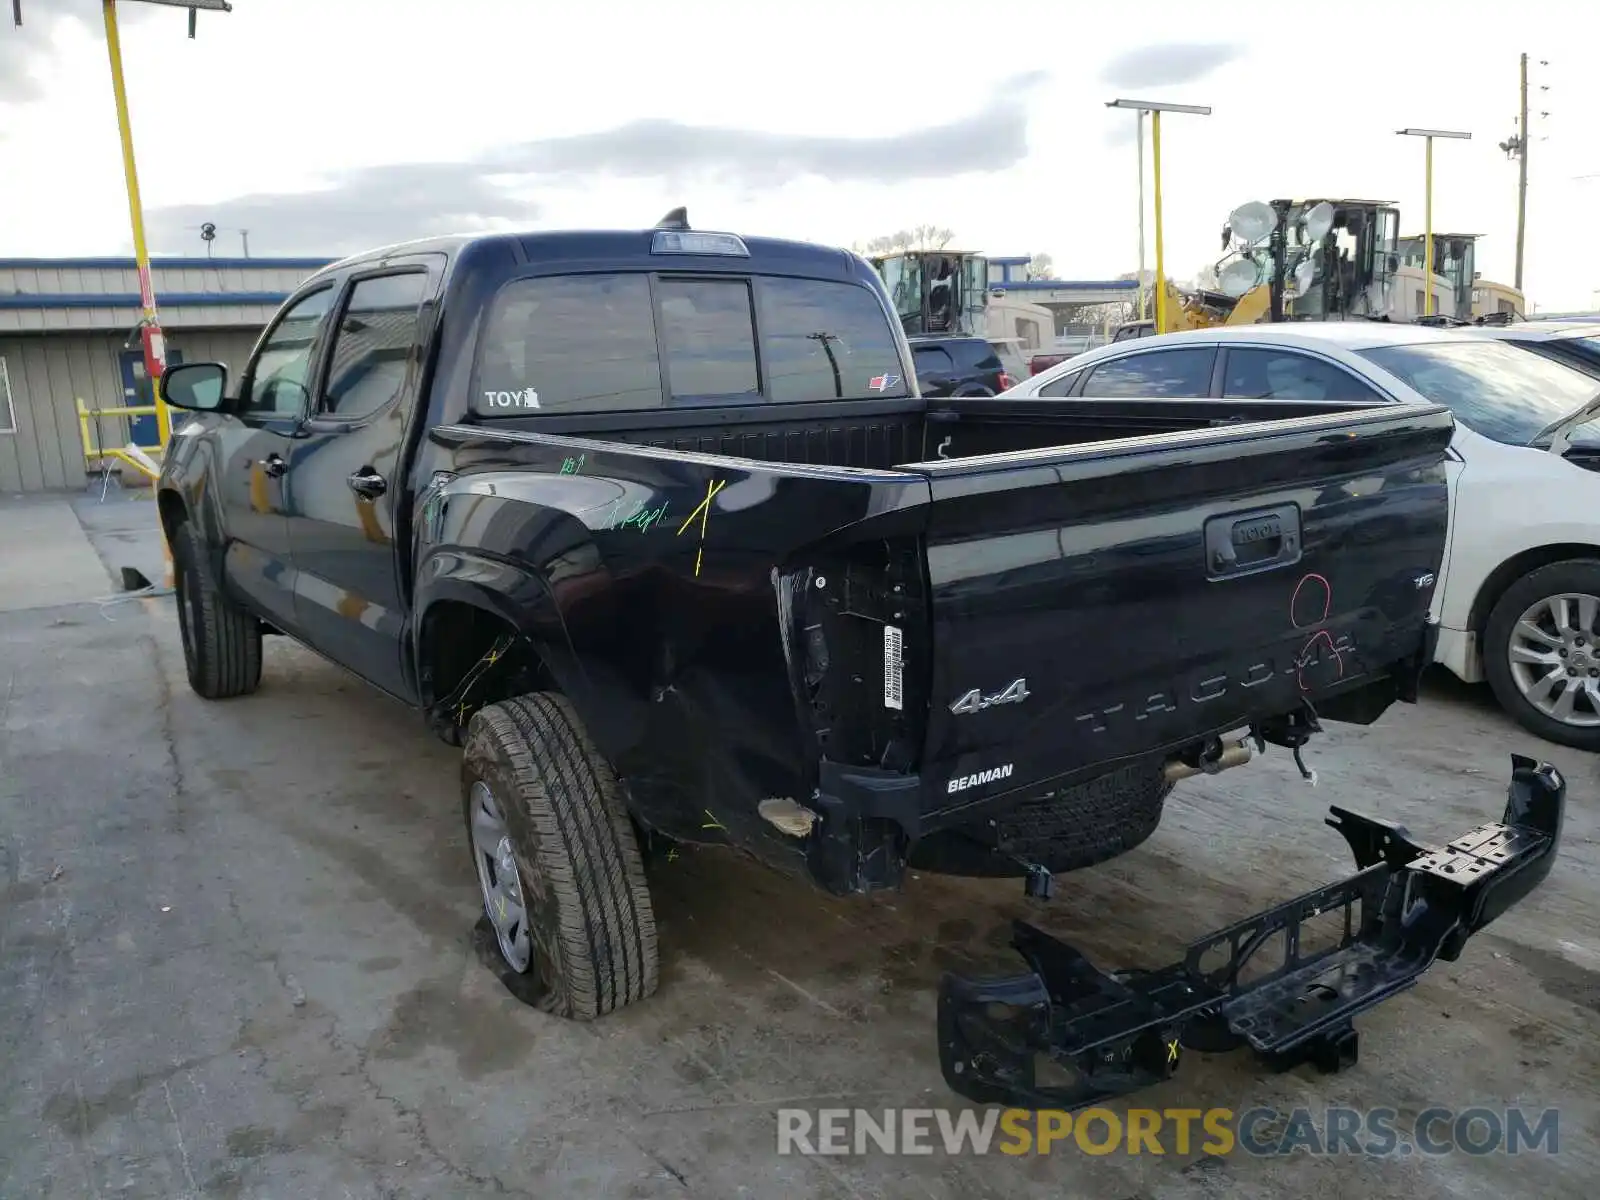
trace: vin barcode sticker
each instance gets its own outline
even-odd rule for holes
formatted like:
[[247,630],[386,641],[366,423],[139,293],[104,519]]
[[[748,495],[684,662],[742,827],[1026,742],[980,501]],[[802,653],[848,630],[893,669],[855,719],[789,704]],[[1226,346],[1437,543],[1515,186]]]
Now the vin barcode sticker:
[[902,664],[903,638],[901,629],[892,625],[885,624],[883,633],[884,643],[884,707],[898,710],[903,708]]

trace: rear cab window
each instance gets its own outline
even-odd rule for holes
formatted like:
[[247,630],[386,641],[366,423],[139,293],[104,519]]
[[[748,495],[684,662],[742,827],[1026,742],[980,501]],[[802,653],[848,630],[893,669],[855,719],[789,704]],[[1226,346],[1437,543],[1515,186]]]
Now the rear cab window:
[[495,298],[480,341],[471,410],[478,417],[520,417],[538,413],[598,413],[681,407],[908,397],[914,393],[903,374],[895,332],[876,294],[858,283],[758,275],[621,272],[528,277],[509,282]]

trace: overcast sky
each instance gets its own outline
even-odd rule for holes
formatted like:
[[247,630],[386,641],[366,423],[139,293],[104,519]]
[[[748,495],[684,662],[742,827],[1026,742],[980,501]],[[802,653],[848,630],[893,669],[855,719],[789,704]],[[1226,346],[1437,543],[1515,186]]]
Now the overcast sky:
[[[1103,105],[1118,95],[1213,105],[1212,117],[1168,116],[1163,158],[1168,272],[1183,278],[1214,259],[1227,211],[1244,200],[1332,194],[1397,200],[1405,233],[1423,228],[1423,144],[1393,133],[1405,125],[1471,130],[1472,142],[1436,142],[1435,229],[1483,233],[1478,263],[1486,278],[1512,280],[1517,169],[1495,146],[1514,130],[1519,51],[1534,59],[1535,95],[1530,180],[1526,291],[1542,309],[1590,307],[1600,286],[1600,240],[1586,229],[1600,206],[1600,165],[1599,1],[1388,0],[1283,6],[1216,0],[1110,5],[1020,0],[993,7],[903,0],[809,0],[805,5],[626,0],[235,0],[232,14],[201,14],[198,40],[188,41],[184,11],[123,0],[125,60],[144,199],[155,252],[203,254],[197,225],[216,222],[219,252],[236,253],[245,228],[253,254],[335,254],[449,228],[649,226],[673,205],[687,204],[693,225],[848,244],[927,222],[955,229],[961,246],[997,255],[1048,251],[1065,278],[1106,278],[1135,267],[1137,251],[1135,116]],[[116,254],[132,247],[98,4],[93,0],[23,0],[24,28],[0,23],[0,256]]]

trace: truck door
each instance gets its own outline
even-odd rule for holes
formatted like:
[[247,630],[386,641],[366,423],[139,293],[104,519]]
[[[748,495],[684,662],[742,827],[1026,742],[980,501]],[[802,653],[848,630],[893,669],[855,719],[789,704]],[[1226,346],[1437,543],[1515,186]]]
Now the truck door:
[[442,276],[442,255],[420,255],[388,262],[381,270],[353,276],[331,326],[327,363],[308,418],[292,448],[289,471],[296,502],[290,516],[289,534],[297,572],[295,610],[300,634],[308,643],[395,696],[409,700],[414,696],[401,653],[407,602],[400,575],[405,557],[396,550],[397,517],[404,538],[405,432],[419,387],[424,303],[431,300]]
[[218,446],[224,465],[220,475],[226,544],[223,568],[227,586],[260,614],[287,630],[294,630],[294,574],[286,516],[294,502],[286,474],[295,430],[308,410],[308,381],[321,344],[323,328],[336,290],[331,281],[287,304],[259,343],[241,381],[239,419],[219,429]]

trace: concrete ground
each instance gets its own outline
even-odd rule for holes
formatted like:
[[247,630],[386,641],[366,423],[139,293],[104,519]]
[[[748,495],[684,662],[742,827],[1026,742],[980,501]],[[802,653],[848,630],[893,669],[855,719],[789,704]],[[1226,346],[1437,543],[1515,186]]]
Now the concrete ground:
[[[1120,861],[1063,880],[1048,906],[1025,903],[1018,883],[916,879],[898,896],[835,901],[725,852],[689,852],[662,866],[652,885],[663,945],[663,985],[654,999],[591,1026],[546,1017],[514,1001],[475,959],[468,936],[478,905],[459,814],[456,753],[426,736],[414,716],[310,654],[274,638],[256,697],[208,705],[187,689],[170,599],[34,605],[0,614],[0,1197],[902,1197],[1261,1198],[1593,1196],[1600,1062],[1600,892],[1595,757],[1543,745],[1516,730],[1482,692],[1436,679],[1421,705],[1398,707],[1370,730],[1335,726],[1308,751],[1321,783],[1307,788],[1281,751],[1240,771],[1180,785],[1156,836]],[[1572,804],[1562,856],[1546,887],[1406,994],[1362,1020],[1361,1064],[1338,1077],[1262,1074],[1245,1055],[1186,1057],[1177,1079],[1110,1108],[1391,1106],[1405,1123],[1430,1106],[1560,1108],[1560,1152],[1480,1157],[1207,1157],[1198,1152],[1090,1157],[1070,1145],[1047,1157],[778,1157],[778,1107],[960,1106],[942,1085],[933,1049],[933,985],[947,964],[1003,964],[1006,921],[1028,911],[1108,965],[1160,964],[1190,937],[1348,870],[1341,839],[1320,823],[1330,802],[1371,809],[1441,841],[1500,811],[1512,750],[1551,758],[1569,774]],[[146,504],[88,514],[108,568],[150,553]],[[64,598],[94,601],[113,591],[105,571]]]

